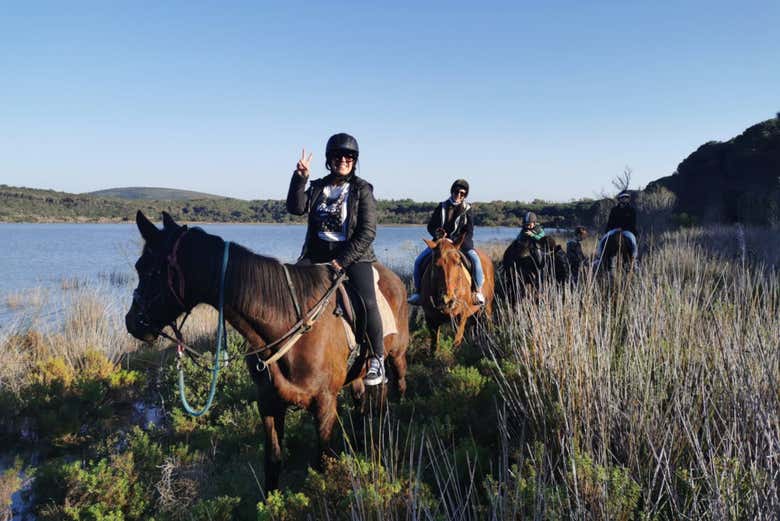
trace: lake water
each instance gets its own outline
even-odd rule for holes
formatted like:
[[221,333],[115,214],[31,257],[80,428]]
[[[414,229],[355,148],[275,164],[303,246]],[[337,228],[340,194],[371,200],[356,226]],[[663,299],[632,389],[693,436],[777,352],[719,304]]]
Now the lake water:
[[[0,224],[0,330],[22,315],[25,309],[44,303],[56,309],[57,296],[75,288],[93,286],[127,300],[128,307],[132,289],[137,283],[133,265],[141,252],[142,240],[134,224]],[[305,233],[305,225],[280,225],[202,224],[204,230],[248,247],[255,251],[287,262],[294,261],[299,254]],[[374,247],[379,260],[395,270],[410,273],[414,258],[424,245],[421,239],[428,236],[424,226],[379,226]],[[478,227],[475,231],[475,241],[478,245],[488,242],[510,242],[518,232],[517,228],[501,227]]]

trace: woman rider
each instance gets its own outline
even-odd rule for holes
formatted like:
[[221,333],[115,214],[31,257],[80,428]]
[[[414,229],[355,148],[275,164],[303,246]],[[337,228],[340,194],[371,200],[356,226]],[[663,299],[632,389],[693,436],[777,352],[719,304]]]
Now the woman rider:
[[[428,231],[435,240],[445,237],[453,242],[457,242],[464,237],[460,250],[468,255],[473,264],[476,290],[474,298],[481,305],[485,305],[485,299],[482,293],[482,286],[484,282],[484,275],[480,259],[473,245],[473,231],[474,225],[470,210],[471,206],[465,201],[469,191],[469,185],[466,180],[458,179],[451,185],[451,197],[439,204],[432,214],[427,227]],[[421,301],[419,292],[422,274],[422,266],[433,252],[430,248],[426,248],[415,260],[413,276],[416,292],[408,300],[410,304],[419,305]]]
[[377,305],[372,264],[376,259],[372,245],[376,235],[376,205],[371,184],[356,175],[359,152],[358,143],[350,134],[341,133],[330,136],[326,146],[326,169],[330,172],[326,177],[312,181],[305,190],[310,173],[311,153],[307,158],[304,150],[292,177],[287,198],[287,208],[290,213],[300,216],[308,212],[308,225],[305,241],[299,262],[318,263],[328,263],[338,271],[345,270],[351,282],[365,302],[367,314],[367,335],[374,353],[369,360],[369,367],[365,380],[366,385],[377,385],[384,380],[384,346],[381,319]]
[[528,241],[531,253],[537,266],[541,266],[543,262],[542,251],[541,252],[540,242],[545,236],[545,232],[542,226],[538,222],[537,215],[533,212],[529,211],[524,214],[522,221],[522,229],[516,240],[520,242],[524,241]]

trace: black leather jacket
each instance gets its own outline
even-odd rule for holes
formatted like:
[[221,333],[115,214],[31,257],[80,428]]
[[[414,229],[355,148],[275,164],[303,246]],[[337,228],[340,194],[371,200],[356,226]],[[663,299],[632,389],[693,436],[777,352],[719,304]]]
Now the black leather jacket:
[[[347,240],[342,242],[335,251],[333,257],[343,268],[357,262],[375,262],[376,258],[373,248],[373,242],[376,236],[377,219],[376,214],[376,202],[374,198],[372,184],[353,174],[350,179],[347,220]],[[318,201],[323,190],[329,181],[329,177],[313,180],[306,190],[307,178],[294,173],[291,180],[286,203],[288,212],[298,216],[308,212],[308,224],[306,236],[300,258],[305,258],[314,241],[318,240],[314,213],[310,211],[314,202]]]
[[473,239],[474,225],[471,213],[471,207],[468,203],[464,202],[460,205],[452,205],[449,200],[444,200],[433,212],[428,223],[427,228],[432,237],[436,239],[436,229],[443,228],[447,233],[447,237],[454,242],[457,242],[461,237],[465,237],[461,247],[461,251],[467,251],[474,248]]
[[629,231],[635,235],[637,235],[636,221],[636,211],[632,206],[628,205],[624,206],[618,205],[611,209],[605,229],[605,233],[617,228]]

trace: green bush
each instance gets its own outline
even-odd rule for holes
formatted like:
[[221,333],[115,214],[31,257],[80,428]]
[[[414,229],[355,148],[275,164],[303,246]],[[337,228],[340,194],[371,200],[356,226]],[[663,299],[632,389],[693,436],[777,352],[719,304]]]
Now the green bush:
[[27,427],[39,437],[59,446],[82,443],[91,437],[101,437],[103,433],[111,430],[111,425],[121,420],[120,414],[130,412],[133,402],[139,398],[144,382],[142,373],[122,369],[109,361],[103,353],[88,351],[75,367],[60,357],[49,357],[38,363],[29,376],[26,384],[13,401],[7,397],[3,402],[10,405],[30,421]]
[[277,490],[269,494],[265,501],[257,504],[257,521],[295,521],[308,519],[310,510],[311,502],[307,496],[300,492],[295,493],[287,491],[281,492]]
[[43,466],[39,471],[34,482],[33,493],[39,505],[37,512],[40,520],[45,521],[51,520],[128,521],[149,519],[145,513],[150,506],[151,491],[144,481],[139,479],[135,467],[132,453],[127,452],[95,461],[85,462],[54,462]]

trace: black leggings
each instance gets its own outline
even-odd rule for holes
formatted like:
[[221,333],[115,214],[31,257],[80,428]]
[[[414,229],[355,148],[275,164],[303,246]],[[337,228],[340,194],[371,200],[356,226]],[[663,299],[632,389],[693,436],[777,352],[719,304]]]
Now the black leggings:
[[364,300],[366,308],[367,320],[366,329],[373,351],[376,356],[384,356],[384,348],[382,324],[376,298],[374,279],[372,264],[368,262],[357,262],[345,269],[352,284]]
[[[366,330],[373,352],[377,356],[384,356],[384,345],[381,318],[376,299],[372,262],[357,262],[346,268],[346,272],[351,282],[364,301],[366,309]],[[329,262],[334,257],[335,243],[328,243],[324,241],[315,240],[307,252],[306,258],[301,259],[300,263],[320,263]]]

